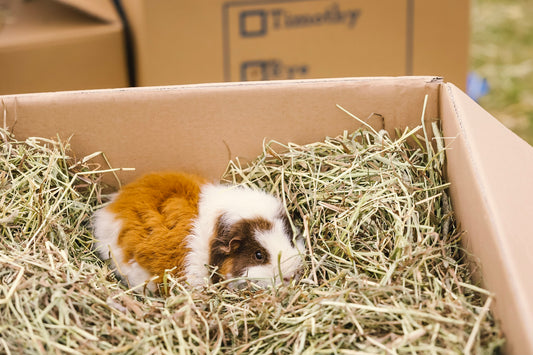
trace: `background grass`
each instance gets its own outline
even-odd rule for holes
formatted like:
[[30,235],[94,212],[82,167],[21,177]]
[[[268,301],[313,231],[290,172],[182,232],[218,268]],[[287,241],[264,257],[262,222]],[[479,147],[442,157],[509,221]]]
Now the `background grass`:
[[509,128],[533,145],[533,20],[533,0],[471,0],[471,28],[472,32],[470,53],[471,59],[471,69],[488,80],[490,87],[490,92],[479,100],[479,104]]

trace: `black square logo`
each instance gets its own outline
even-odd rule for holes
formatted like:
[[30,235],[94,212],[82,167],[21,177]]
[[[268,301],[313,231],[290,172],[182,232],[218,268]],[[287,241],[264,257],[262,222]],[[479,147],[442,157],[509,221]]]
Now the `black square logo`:
[[266,35],[267,31],[267,13],[263,10],[249,10],[247,11],[242,11],[239,15],[239,25],[240,35],[243,37],[257,37]]
[[264,61],[249,61],[241,64],[241,81],[253,81],[268,80],[268,75],[267,71],[268,63]]

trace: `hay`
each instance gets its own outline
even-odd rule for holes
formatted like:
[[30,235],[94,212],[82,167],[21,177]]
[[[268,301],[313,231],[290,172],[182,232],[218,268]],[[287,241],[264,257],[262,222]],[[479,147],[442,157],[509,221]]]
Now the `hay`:
[[302,231],[308,249],[304,279],[273,289],[229,290],[218,284],[199,290],[189,290],[169,275],[162,289],[168,297],[140,295],[117,282],[110,269],[92,253],[89,217],[104,199],[98,166],[90,163],[92,156],[77,162],[70,156],[68,143],[34,138],[19,142],[5,130],[1,130],[0,221],[1,243],[0,254],[0,353],[228,353],[330,353],[353,354],[361,352],[394,353],[493,353],[505,342],[488,309],[493,299],[493,294],[473,284],[459,242],[461,235],[455,224],[442,175],[444,156],[441,142],[437,138],[436,151],[425,137],[425,126],[397,133],[397,140],[368,128],[309,145],[266,143],[262,156],[244,168],[237,160],[230,164],[224,180],[268,190],[283,197],[295,227]]

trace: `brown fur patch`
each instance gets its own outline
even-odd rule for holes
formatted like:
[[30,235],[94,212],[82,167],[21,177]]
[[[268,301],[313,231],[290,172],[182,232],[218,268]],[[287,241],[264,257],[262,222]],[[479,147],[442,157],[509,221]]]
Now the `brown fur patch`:
[[108,208],[122,221],[122,228],[119,235],[118,242],[123,251],[125,263],[133,259],[140,265],[154,275],[163,276],[165,269],[176,267],[175,274],[183,276],[185,256],[189,252],[185,238],[190,234],[192,227],[192,220],[197,217],[200,187],[206,180],[198,176],[179,173],[164,173],[147,175],[124,187]]
[[222,264],[222,265],[218,271],[219,274],[222,275],[227,275],[232,273],[233,267],[232,259],[231,259],[227,258],[229,259],[224,260]]
[[[265,264],[270,261],[270,256],[267,251],[255,238],[255,233],[270,230],[273,226],[271,222],[263,218],[243,219],[231,225],[226,222],[223,215],[218,217],[215,228],[215,234],[211,242],[209,264],[218,268],[219,275],[213,277],[213,282],[219,282],[221,277],[225,277],[230,274],[234,277],[244,276],[244,272],[248,266]],[[256,256],[258,252],[262,254],[262,259],[258,260]],[[231,270],[228,266],[231,265]]]

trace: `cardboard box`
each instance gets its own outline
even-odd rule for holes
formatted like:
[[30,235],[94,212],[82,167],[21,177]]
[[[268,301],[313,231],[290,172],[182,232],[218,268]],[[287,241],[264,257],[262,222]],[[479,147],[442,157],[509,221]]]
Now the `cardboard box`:
[[192,2],[136,0],[126,0],[121,2],[126,13],[133,35],[135,45],[137,85],[142,86],[232,81],[341,77],[346,76],[419,75],[440,75],[464,89],[468,66],[469,26],[469,0],[392,0],[376,2],[359,0],[312,0],[226,1],[200,0]]
[[425,120],[440,118],[447,146],[447,176],[451,184],[451,198],[460,225],[466,232],[464,238],[465,246],[481,262],[481,273],[483,284],[497,296],[493,307],[507,337],[507,352],[517,354],[533,354],[533,280],[530,275],[533,264],[533,225],[530,220],[533,215],[533,148],[498,122],[455,86],[431,77],[410,77],[388,78],[381,77],[235,83],[34,94],[0,97],[0,109],[8,126],[13,127],[18,139],[30,136],[71,137],[71,145],[79,158],[97,151],[104,151],[115,167],[135,167],[136,172],[122,172],[120,176],[124,183],[147,171],[175,169],[198,172],[216,179],[224,172],[230,155],[251,159],[261,153],[263,139],[275,139],[281,142],[311,143],[358,127],[358,123],[337,108],[336,103],[363,119],[376,111],[384,116],[386,128],[390,130],[419,125],[425,95],[429,95]]
[[10,19],[0,31],[0,94],[8,94],[51,91],[123,87],[129,85],[126,63],[122,26],[111,3],[106,0],[34,0],[17,2],[11,13]]

